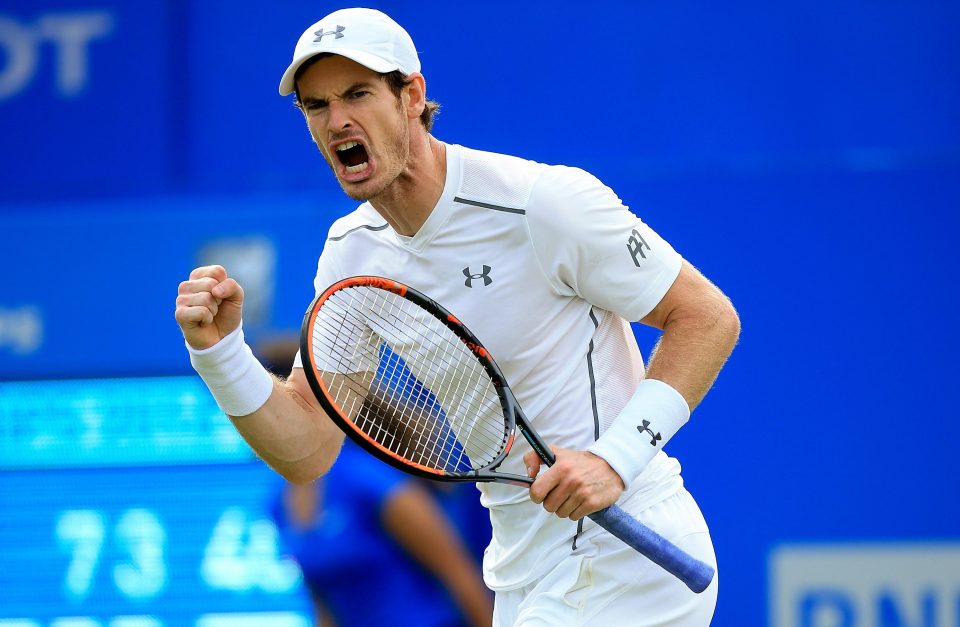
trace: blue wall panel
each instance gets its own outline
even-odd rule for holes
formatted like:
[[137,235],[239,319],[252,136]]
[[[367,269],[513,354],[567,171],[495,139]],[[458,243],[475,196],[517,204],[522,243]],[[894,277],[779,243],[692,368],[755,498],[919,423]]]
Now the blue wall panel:
[[[250,318],[248,325],[255,340],[258,332],[286,331],[296,328],[313,293],[312,281],[331,211],[345,211],[351,206],[348,198],[289,196],[202,197],[165,196],[132,201],[25,207],[3,213],[5,244],[0,250],[4,288],[0,300],[0,377],[15,378],[157,374],[183,372],[190,364],[184,360],[183,339],[173,317],[178,284],[198,265],[229,262],[214,253],[203,258],[203,249],[218,242],[265,241],[276,257],[266,280],[274,297],[260,319]],[[36,319],[37,334],[23,318]]]
[[171,3],[156,0],[134,3],[91,3],[80,0],[56,0],[48,2],[7,2],[0,9],[0,162],[3,166],[1,197],[68,198],[77,193],[98,194],[130,190],[157,190],[170,183],[172,164],[177,157],[172,151],[172,102],[178,98],[171,85]]

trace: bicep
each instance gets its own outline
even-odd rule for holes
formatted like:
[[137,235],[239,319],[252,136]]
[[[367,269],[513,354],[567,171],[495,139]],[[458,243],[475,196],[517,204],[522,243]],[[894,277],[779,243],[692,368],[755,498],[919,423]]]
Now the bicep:
[[678,276],[656,306],[646,315],[639,320],[642,324],[663,330],[672,320],[689,312],[695,315],[703,315],[707,312],[715,312],[729,307],[729,302],[722,292],[691,264],[683,259]]

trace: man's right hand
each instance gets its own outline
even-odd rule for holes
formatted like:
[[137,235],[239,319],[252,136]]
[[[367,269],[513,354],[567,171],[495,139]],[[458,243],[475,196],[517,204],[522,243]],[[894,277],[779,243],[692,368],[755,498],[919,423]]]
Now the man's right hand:
[[226,270],[221,265],[199,267],[192,271],[188,280],[180,283],[176,303],[175,317],[181,328],[184,338],[191,347],[198,350],[209,348],[240,326],[242,316],[243,290],[235,280],[228,277]]

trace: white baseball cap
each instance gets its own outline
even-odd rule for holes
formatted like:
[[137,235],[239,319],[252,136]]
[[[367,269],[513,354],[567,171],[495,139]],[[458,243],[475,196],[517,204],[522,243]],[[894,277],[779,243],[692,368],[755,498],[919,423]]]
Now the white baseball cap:
[[419,58],[410,35],[398,24],[388,16],[380,11],[364,8],[349,8],[333,12],[311,26],[300,36],[295,48],[292,61],[283,74],[279,87],[280,95],[285,96],[295,92],[294,79],[297,71],[302,64],[313,56],[324,53],[331,53],[346,57],[378,73],[386,73],[398,70],[405,74],[419,72],[421,67]]

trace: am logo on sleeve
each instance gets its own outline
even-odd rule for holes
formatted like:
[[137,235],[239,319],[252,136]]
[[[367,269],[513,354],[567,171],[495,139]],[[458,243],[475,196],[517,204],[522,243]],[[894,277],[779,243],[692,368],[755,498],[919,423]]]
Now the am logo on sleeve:
[[634,263],[638,267],[640,267],[640,259],[647,259],[642,249],[646,248],[649,252],[651,246],[646,242],[637,229],[633,229],[627,242],[627,248],[630,253]]

